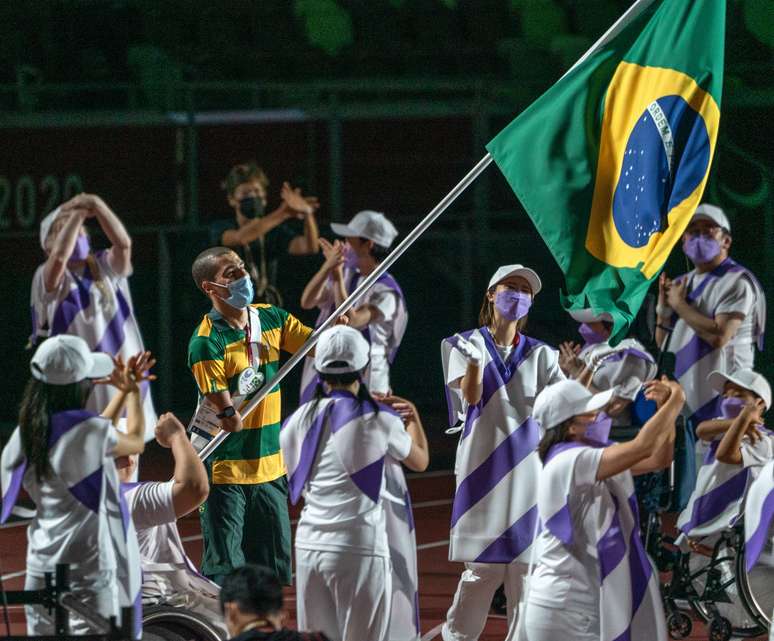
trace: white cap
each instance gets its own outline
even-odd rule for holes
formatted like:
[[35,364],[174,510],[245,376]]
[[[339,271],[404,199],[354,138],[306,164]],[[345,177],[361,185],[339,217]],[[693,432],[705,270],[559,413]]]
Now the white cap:
[[555,427],[574,416],[599,410],[608,404],[617,392],[617,388],[613,388],[597,394],[592,394],[582,385],[575,380],[567,379],[545,387],[538,395],[534,404],[532,416],[545,430]]
[[[332,374],[357,372],[365,368],[368,363],[370,348],[362,333],[355,329],[344,325],[338,325],[323,332],[316,344],[314,362],[315,369],[319,372]],[[336,362],[344,363],[344,365],[331,366]]]
[[716,391],[722,394],[726,382],[730,382],[754,393],[762,399],[767,409],[771,408],[772,394],[771,387],[765,378],[760,374],[750,369],[739,369],[730,374],[726,374],[718,370],[712,372],[708,377],[708,381],[711,387]]
[[79,337],[71,335],[61,334],[45,340],[37,349],[31,360],[30,367],[33,377],[43,382],[56,385],[63,385],[75,383],[88,378],[99,378],[109,375],[114,369],[113,359],[107,353],[92,352],[85,341]]
[[356,214],[348,224],[331,223],[331,228],[334,233],[343,237],[360,237],[369,239],[381,247],[389,248],[399,232],[383,213],[369,210],[364,210]]
[[61,207],[58,207],[43,218],[40,224],[39,232],[40,244],[42,249],[46,250],[46,241],[51,228],[54,223],[61,214]]
[[697,208],[690,221],[699,220],[710,220],[726,230],[730,232],[731,228],[728,218],[721,208],[707,203],[702,203]]
[[533,297],[539,292],[542,286],[540,279],[535,271],[519,264],[500,266],[490,279],[488,289],[490,289],[502,281],[511,276],[521,276],[528,282],[532,290]]

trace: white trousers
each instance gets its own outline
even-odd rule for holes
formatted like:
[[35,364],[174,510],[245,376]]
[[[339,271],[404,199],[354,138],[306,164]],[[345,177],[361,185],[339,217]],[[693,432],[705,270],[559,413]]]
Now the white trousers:
[[[70,584],[73,594],[78,597],[79,601],[93,611],[106,619],[119,612],[118,586],[114,571],[103,571],[92,575],[79,576],[73,571],[70,575]],[[49,613],[47,609],[40,605],[25,605],[25,613],[27,624],[27,636],[34,637],[48,635],[54,635],[54,610]],[[82,619],[73,613],[69,615],[70,635],[96,634],[96,630],[92,628]],[[40,590],[45,588],[45,580],[43,576],[38,576],[27,573],[25,580],[24,590]]]
[[598,612],[582,612],[578,610],[559,607],[547,607],[533,603],[528,603],[524,615],[525,619],[521,638],[530,641],[566,641],[570,639],[574,641],[599,641],[599,619]]
[[335,552],[315,551],[296,548],[297,625],[299,630],[321,631],[332,641],[387,641],[388,635],[392,589],[392,580],[390,560],[384,557]]
[[451,606],[447,613],[447,617],[442,629],[442,637],[444,641],[477,641],[485,626],[494,594],[500,585],[504,585],[507,604],[507,612],[509,631],[507,641],[512,641],[512,631],[515,632],[515,620],[522,588],[523,579],[528,569],[528,565],[514,562],[510,564],[497,564],[465,563],[466,569],[462,574]]

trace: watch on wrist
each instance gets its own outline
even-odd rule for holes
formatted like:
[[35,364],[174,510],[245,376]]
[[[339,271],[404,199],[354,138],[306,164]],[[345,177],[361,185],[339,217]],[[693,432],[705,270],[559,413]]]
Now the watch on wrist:
[[224,407],[223,411],[215,415],[219,419],[220,419],[233,417],[236,413],[234,406],[229,406],[225,408]]

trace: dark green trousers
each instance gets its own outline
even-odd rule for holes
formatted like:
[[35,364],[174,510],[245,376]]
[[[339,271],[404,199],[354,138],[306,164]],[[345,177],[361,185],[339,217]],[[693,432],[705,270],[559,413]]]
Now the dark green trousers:
[[201,570],[204,575],[221,585],[223,577],[236,568],[249,564],[257,564],[265,566],[272,570],[283,584],[291,585],[291,535],[287,501],[288,493],[287,480],[284,476],[273,481],[255,485],[211,485],[208,499],[200,508],[200,519],[204,545]]

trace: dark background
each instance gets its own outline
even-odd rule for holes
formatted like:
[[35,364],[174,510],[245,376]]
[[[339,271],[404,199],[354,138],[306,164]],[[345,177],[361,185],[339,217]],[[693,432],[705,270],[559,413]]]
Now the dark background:
[[[82,189],[100,194],[124,220],[133,236],[135,273],[130,284],[146,345],[161,357],[154,392],[157,411],[173,410],[186,420],[195,404],[194,383],[184,363],[188,338],[208,306],[189,278],[192,258],[208,244],[207,223],[230,214],[220,184],[232,163],[255,159],[270,177],[270,205],[275,205],[283,179],[319,196],[321,229],[366,208],[384,211],[405,235],[485,153],[484,144],[567,69],[630,4],[620,0],[355,0],[233,1],[72,1],[6,2],[0,5],[0,247],[2,265],[4,383],[0,388],[0,424],[12,427],[28,371],[29,291],[33,270],[44,260],[37,238],[38,221],[59,202]],[[396,392],[414,399],[429,418],[428,431],[437,435],[446,426],[438,342],[445,336],[474,325],[486,281],[498,265],[517,261],[535,267],[545,282],[529,319],[529,333],[550,343],[579,336],[557,300],[562,275],[498,170],[491,166],[392,269],[409,299],[410,323],[392,375]],[[774,108],[774,4],[767,0],[729,0],[721,131],[706,200],[723,206],[733,221],[733,256],[760,276],[770,300],[774,300],[774,155],[771,149]],[[299,293],[322,259],[317,257],[282,258],[280,283],[288,309],[311,324],[315,316],[298,310]],[[299,378],[292,376],[285,385],[285,413],[294,408]],[[757,367],[774,380],[771,340]],[[666,266],[672,276],[687,269],[679,249]]]

